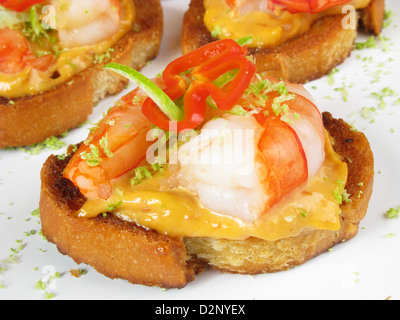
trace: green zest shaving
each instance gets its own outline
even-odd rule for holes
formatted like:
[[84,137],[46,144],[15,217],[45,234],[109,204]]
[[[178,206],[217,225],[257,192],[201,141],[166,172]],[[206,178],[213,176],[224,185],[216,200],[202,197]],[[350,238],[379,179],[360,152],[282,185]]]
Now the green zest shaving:
[[152,178],[152,174],[148,168],[146,167],[139,167],[135,169],[134,170],[135,177],[130,180],[130,184],[133,185],[137,185],[141,183],[145,180],[151,178]]
[[237,40],[235,41],[241,46],[242,46],[250,44],[254,41],[253,40],[252,36],[248,36]]
[[358,50],[374,48],[377,48],[377,43],[376,45],[375,37],[374,36],[370,36],[365,42],[359,42],[355,43],[355,49]]
[[108,143],[108,133],[101,139],[100,140],[100,144],[103,150],[107,157],[113,157],[114,155],[109,148]]
[[81,157],[83,160],[87,160],[88,165],[92,167],[98,166],[103,161],[100,156],[100,153],[99,148],[92,144],[90,144],[91,152],[89,153],[85,151],[86,152],[82,152]]
[[385,212],[387,213],[385,214],[387,218],[391,219],[398,218],[400,213],[400,206],[396,208],[391,208]]
[[143,166],[144,167],[139,167],[133,170],[133,172],[135,176],[130,180],[130,184],[133,185],[137,185],[141,184],[144,180],[150,179],[158,172],[162,172],[165,170],[166,166],[157,162],[153,163],[150,168]]
[[336,201],[340,205],[344,203],[352,202],[352,200],[350,198],[351,195],[349,194],[345,188],[345,182],[340,180],[336,180],[337,187],[335,189],[333,194]]
[[109,63],[104,68],[108,70],[111,70],[127,78],[132,81],[150,97],[159,107],[162,112],[172,121],[179,121],[183,119],[183,111],[170,99],[166,93],[149,79],[135,70],[126,66],[120,64],[114,63]]
[[215,38],[216,38],[221,35],[222,35],[223,31],[221,27],[219,26],[215,26],[214,30],[211,33],[211,35]]
[[[25,22],[21,30],[28,39],[33,42],[38,44],[40,47],[44,47],[44,43],[42,43],[42,39],[46,39],[53,44],[57,41],[56,37],[48,33],[52,30],[48,29],[44,29],[43,26],[42,21],[40,21],[39,16],[37,10],[40,10],[41,6],[31,6],[29,13],[29,22]],[[52,52],[42,52],[44,50],[39,50],[39,56],[50,53]]]

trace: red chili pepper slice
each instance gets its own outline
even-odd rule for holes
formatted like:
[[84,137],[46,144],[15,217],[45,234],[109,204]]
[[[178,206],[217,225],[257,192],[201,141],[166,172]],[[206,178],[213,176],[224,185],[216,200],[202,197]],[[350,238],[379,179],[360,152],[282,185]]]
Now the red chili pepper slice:
[[332,7],[333,7],[351,2],[349,0],[270,0],[273,4],[284,5],[290,13],[300,13],[300,12],[316,14],[324,11]]
[[[206,115],[207,108],[206,99],[211,96],[220,110],[229,111],[234,107],[249,85],[256,71],[254,64],[249,61],[245,56],[248,52],[246,47],[242,47],[233,40],[227,39],[211,43],[170,63],[165,70],[163,74],[163,79],[166,86],[165,92],[173,101],[184,96],[184,119],[177,122],[177,132],[187,129],[193,129],[202,123]],[[148,98],[143,104],[142,111],[147,118],[155,125],[164,130],[170,130],[170,119],[159,109],[152,99]],[[210,82],[233,69],[239,69],[238,73],[228,85],[222,89],[219,88]],[[185,79],[179,74],[193,68],[192,74],[195,79],[190,85],[188,90]]]
[[47,1],[45,0],[0,0],[0,5],[8,9],[19,12],[22,12],[34,5]]

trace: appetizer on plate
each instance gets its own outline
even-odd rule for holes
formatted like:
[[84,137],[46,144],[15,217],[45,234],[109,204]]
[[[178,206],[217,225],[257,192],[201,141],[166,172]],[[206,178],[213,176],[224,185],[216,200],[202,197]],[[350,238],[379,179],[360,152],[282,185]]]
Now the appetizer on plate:
[[0,148],[29,145],[41,142],[49,137],[59,135],[83,123],[92,111],[93,105],[109,95],[118,93],[127,86],[126,78],[102,69],[105,63],[116,62],[128,65],[139,70],[151,59],[155,58],[158,53],[163,30],[163,16],[160,0],[95,0],[85,1],[69,0],[25,1],[0,0]]
[[207,266],[232,273],[251,274],[281,271],[301,264],[338,243],[352,238],[357,234],[359,223],[366,213],[373,187],[374,159],[368,141],[363,133],[354,131],[344,121],[335,119],[328,113],[321,114],[310,94],[300,85],[278,80],[257,72],[247,49],[229,38],[209,44],[170,63],[159,77],[150,80],[134,70],[118,64],[110,64],[105,67],[134,81],[139,86],[115,104],[80,145],[70,147],[67,156],[50,156],[42,168],[40,210],[43,233],[49,241],[56,244],[60,252],[70,256],[78,263],[87,263],[109,278],[124,278],[132,283],[169,288],[182,288]]
[[343,62],[351,53],[357,35],[358,17],[360,16],[360,27],[377,35],[381,32],[385,4],[384,0],[253,0],[191,0],[190,6],[184,17],[182,36],[182,50],[185,54],[213,41],[226,38],[239,39],[245,36],[252,36],[253,42],[248,44],[251,53],[256,59],[257,72],[267,72],[271,76],[284,79],[296,83],[302,83],[319,78],[328,73],[336,66]]

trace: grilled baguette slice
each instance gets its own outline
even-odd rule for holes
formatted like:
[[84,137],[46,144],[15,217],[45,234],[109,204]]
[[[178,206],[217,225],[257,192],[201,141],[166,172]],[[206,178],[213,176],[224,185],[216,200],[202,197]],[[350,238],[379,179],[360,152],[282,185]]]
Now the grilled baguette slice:
[[252,274],[281,271],[301,264],[327,250],[339,242],[353,238],[358,232],[359,223],[365,216],[373,189],[374,171],[374,158],[367,139],[363,133],[352,131],[350,126],[343,121],[335,119],[328,113],[323,113],[324,125],[332,137],[334,150],[348,163],[349,174],[346,189],[351,195],[351,202],[341,204],[341,228],[337,231],[328,231],[318,230],[303,232],[297,236],[276,241],[268,241],[252,238],[243,241],[203,238],[173,238],[139,226],[134,223],[122,221],[110,214],[92,219],[83,219],[73,215],[87,200],[70,181],[62,177],[62,172],[70,158],[60,160],[55,156],[49,157],[41,171],[41,187],[40,210],[43,233],[50,242],[55,243],[61,253],[68,255],[78,263],[86,263],[108,277],[125,279],[132,283],[169,288],[182,288],[195,278],[195,275],[209,265],[213,268],[233,273]]
[[[336,66],[340,64],[351,54],[357,35],[357,29],[343,29],[342,22],[346,15],[336,15],[323,18],[315,22],[309,31],[303,35],[292,39],[277,47],[263,49],[253,48],[249,50],[256,60],[257,72],[267,72],[271,77],[282,78],[293,83],[305,83],[319,78],[327,74]],[[186,54],[216,40],[211,34],[203,22],[205,10],[202,0],[191,0],[190,6],[184,17],[182,32],[182,53]],[[376,34],[380,34],[384,13],[384,0],[373,0],[367,8],[360,11],[364,27],[368,31],[372,30]]]
[[158,55],[163,31],[163,14],[160,0],[131,0],[135,2],[136,12],[136,17],[131,29],[128,33],[115,44],[111,53],[111,58],[103,63],[98,63],[90,67],[63,84],[41,94],[14,99],[8,99],[0,97],[0,148],[29,145],[43,141],[48,137],[60,135],[84,122],[91,113],[95,104],[109,95],[117,94],[125,88],[128,83],[127,79],[110,71],[102,70],[103,65],[109,62],[121,63],[137,69],[143,68],[147,62]]

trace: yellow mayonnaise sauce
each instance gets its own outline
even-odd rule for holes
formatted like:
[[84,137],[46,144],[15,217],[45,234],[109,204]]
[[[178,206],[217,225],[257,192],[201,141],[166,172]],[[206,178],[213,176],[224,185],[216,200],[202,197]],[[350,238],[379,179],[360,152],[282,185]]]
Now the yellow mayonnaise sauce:
[[96,57],[105,53],[132,28],[132,24],[135,18],[135,7],[133,1],[125,0],[121,0],[121,18],[118,31],[110,38],[94,45],[78,47],[64,50],[58,57],[56,61],[48,70],[44,72],[28,67],[19,73],[15,74],[7,74],[0,72],[0,96],[8,98],[16,98],[31,95],[35,95],[47,91],[56,86],[65,83],[75,75],[81,72],[91,66],[96,62]]
[[[278,9],[273,12],[261,11],[255,11],[243,13],[237,8],[233,9],[227,4],[225,0],[204,0],[205,11],[204,22],[208,30],[216,37],[220,39],[240,39],[248,36],[252,36],[253,40],[249,47],[264,48],[275,47],[285,42],[290,39],[307,32],[315,21],[327,15],[341,14],[343,6],[334,7],[324,12],[317,14],[299,13],[295,14],[291,14],[287,11]],[[349,1],[348,5],[352,5],[356,9],[365,8],[371,0],[355,0]]]
[[174,185],[173,173],[168,170],[153,177],[138,185],[129,185],[129,173],[114,181],[114,193],[108,201],[97,199],[87,201],[84,205],[76,214],[82,218],[92,218],[110,210],[108,208],[117,207],[112,213],[119,218],[156,231],[160,233],[176,237],[199,237],[222,238],[234,240],[241,240],[251,237],[255,237],[271,241],[297,235],[305,229],[338,230],[340,227],[340,217],[341,210],[335,195],[342,193],[347,182],[347,166],[333,150],[330,136],[326,131],[326,158],[320,171],[308,184],[304,190],[298,192],[286,201],[267,212],[257,221],[253,223],[213,212],[202,206],[195,194],[178,186]]

